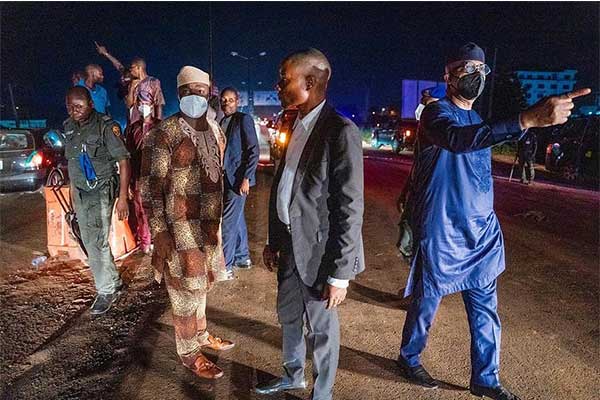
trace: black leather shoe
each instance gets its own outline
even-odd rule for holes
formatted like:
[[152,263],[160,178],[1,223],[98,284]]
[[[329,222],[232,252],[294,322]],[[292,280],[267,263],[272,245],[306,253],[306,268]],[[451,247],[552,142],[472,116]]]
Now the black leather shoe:
[[426,371],[422,365],[414,367],[409,366],[400,356],[396,362],[400,368],[403,376],[413,383],[417,384],[429,389],[436,389],[439,385],[437,381],[431,377],[431,375]]
[[90,309],[91,315],[95,316],[103,314],[107,312],[113,304],[117,301],[121,294],[121,290],[119,290],[114,293],[110,294],[98,294],[95,299],[95,300]]
[[513,394],[506,389],[501,385],[494,387],[488,387],[472,384],[470,388],[470,393],[475,396],[481,397],[485,397],[496,400],[521,400],[517,395]]
[[255,392],[259,394],[272,394],[283,391],[289,390],[302,389],[306,389],[306,383],[304,380],[300,382],[295,384],[291,382],[285,378],[277,378],[267,383],[258,385],[255,388]]

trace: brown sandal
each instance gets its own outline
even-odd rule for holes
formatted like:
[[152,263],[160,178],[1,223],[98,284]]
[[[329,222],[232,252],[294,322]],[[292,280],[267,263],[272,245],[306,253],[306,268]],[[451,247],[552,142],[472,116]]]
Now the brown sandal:
[[201,346],[204,348],[209,348],[218,351],[224,351],[232,349],[236,345],[231,341],[222,339],[213,335],[209,335],[206,343]]
[[183,364],[187,367],[196,375],[201,378],[208,379],[217,379],[222,377],[225,373],[221,369],[203,355],[199,354],[196,359],[194,363],[190,366]]

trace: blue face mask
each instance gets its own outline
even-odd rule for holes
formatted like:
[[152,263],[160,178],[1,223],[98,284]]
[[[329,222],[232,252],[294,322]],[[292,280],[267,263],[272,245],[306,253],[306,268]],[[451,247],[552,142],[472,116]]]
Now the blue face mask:
[[208,103],[206,98],[198,95],[188,95],[181,98],[180,101],[180,110],[187,116],[194,119],[199,118],[206,113],[208,107]]
[[87,185],[90,189],[94,189],[98,183],[98,179],[92,162],[87,152],[86,146],[83,144],[82,151],[79,156],[79,161],[80,167],[85,176]]

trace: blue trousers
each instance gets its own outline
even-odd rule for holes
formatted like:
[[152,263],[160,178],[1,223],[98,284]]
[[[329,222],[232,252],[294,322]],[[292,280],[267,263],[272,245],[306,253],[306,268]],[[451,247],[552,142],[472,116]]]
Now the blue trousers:
[[224,255],[227,270],[232,270],[235,264],[243,262],[249,259],[248,238],[247,230],[244,213],[246,197],[235,192],[225,178],[224,191],[224,205],[222,227],[222,232]]
[[[499,362],[501,335],[501,326],[497,311],[496,279],[485,287],[471,289],[461,292],[468,317],[471,337],[471,384],[492,387],[499,385]],[[430,328],[442,297],[425,297],[415,289],[412,302],[408,310],[403,331],[400,355],[411,367],[420,365],[420,356],[426,345]]]

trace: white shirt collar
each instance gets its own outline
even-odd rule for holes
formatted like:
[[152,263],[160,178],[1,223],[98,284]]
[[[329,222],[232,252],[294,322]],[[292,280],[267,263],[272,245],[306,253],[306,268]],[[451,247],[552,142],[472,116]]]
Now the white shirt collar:
[[307,114],[304,118],[300,118],[299,113],[296,121],[295,126],[299,123],[301,123],[306,133],[307,132],[311,132],[315,125],[318,117],[325,104],[326,100],[324,100]]

